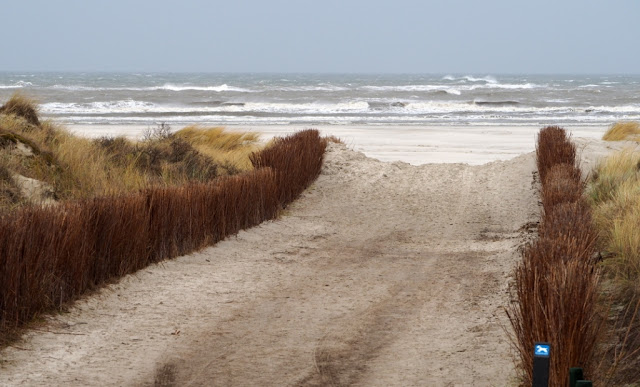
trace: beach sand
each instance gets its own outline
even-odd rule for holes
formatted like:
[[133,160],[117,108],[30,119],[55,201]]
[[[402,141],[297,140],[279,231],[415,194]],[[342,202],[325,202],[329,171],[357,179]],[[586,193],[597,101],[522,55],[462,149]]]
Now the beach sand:
[[[265,223],[202,251],[144,269],[76,303],[69,312],[50,317],[45,328],[27,333],[23,342],[0,353],[0,385],[217,385],[258,386],[279,385],[450,386],[458,385],[501,386],[516,385],[514,359],[506,332],[510,330],[503,307],[507,306],[509,277],[519,257],[516,250],[539,215],[534,153],[529,152],[509,160],[474,166],[459,164],[430,164],[416,167],[402,162],[383,163],[342,145],[330,144],[321,176],[278,220]],[[590,162],[623,145],[579,139],[583,160]]]
[[[338,137],[351,148],[377,160],[386,161],[401,161],[416,165],[431,163],[466,163],[472,165],[478,165],[497,160],[507,160],[535,150],[535,138],[541,126],[428,126],[372,125],[327,125],[313,126],[291,125],[269,125],[255,126],[225,126],[227,130],[260,133],[262,138],[267,141],[275,136],[282,136],[301,130],[311,128],[318,129],[322,135],[332,135]],[[68,125],[72,132],[88,137],[115,136],[121,135],[137,140],[151,127],[142,125]],[[607,127],[579,127],[564,126],[574,137],[600,139]],[[178,130],[180,125],[172,128]]]

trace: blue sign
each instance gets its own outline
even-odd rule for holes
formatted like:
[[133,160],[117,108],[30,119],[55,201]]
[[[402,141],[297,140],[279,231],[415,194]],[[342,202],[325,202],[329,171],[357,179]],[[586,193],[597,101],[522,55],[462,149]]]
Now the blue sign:
[[534,356],[538,356],[549,357],[550,351],[550,345],[536,344],[534,348]]

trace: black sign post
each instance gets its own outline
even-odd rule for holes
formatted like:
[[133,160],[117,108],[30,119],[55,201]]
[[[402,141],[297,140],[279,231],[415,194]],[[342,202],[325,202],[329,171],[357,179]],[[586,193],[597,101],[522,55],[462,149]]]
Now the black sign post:
[[532,387],[548,387],[550,355],[550,347],[549,343],[537,342],[534,345],[533,370]]

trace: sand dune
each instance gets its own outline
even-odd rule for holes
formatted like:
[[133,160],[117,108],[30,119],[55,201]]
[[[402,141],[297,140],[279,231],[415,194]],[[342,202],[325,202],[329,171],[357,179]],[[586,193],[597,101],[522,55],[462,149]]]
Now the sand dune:
[[51,317],[47,327],[28,333],[24,341],[1,352],[0,385],[286,385],[445,386],[449,385],[502,386],[514,383],[515,369],[504,327],[509,275],[518,258],[516,250],[528,225],[539,218],[534,153],[478,166],[459,164],[435,164],[415,166],[399,162],[383,163],[336,144],[329,147],[322,174],[316,183],[276,221],[264,224],[198,253],[145,269],[77,303],[70,312]]

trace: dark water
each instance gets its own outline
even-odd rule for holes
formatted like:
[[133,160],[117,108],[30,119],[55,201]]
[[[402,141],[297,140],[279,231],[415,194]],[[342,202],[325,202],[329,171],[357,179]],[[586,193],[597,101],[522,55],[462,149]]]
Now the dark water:
[[56,73],[0,73],[0,102],[18,90],[41,101],[41,114],[67,123],[82,124],[155,124],[161,122],[180,125],[194,123],[218,125],[312,124],[333,125],[368,124],[435,125],[543,125],[547,124],[606,125],[618,120],[640,120],[640,76],[594,76],[572,75],[553,76],[513,75],[391,75],[233,74]]

